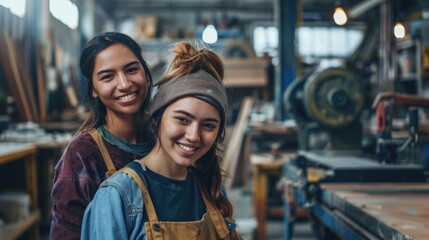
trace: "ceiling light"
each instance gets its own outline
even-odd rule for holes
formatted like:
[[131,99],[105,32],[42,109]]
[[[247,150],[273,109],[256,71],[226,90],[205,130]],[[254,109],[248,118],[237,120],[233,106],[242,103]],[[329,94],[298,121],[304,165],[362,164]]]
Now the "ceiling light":
[[209,44],[213,44],[217,42],[218,38],[218,34],[214,26],[212,25],[208,25],[203,31],[202,35],[202,39],[205,43]]
[[347,22],[347,16],[343,8],[341,7],[337,7],[333,15],[334,20],[336,24],[341,26],[346,24]]
[[401,22],[397,22],[394,27],[394,36],[397,38],[404,38],[405,36],[405,29],[404,25]]

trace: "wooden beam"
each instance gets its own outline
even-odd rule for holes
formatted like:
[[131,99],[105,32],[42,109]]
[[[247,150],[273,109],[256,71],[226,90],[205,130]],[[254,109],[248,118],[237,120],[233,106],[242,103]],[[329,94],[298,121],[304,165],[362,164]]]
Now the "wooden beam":
[[242,144],[245,132],[247,125],[247,121],[253,105],[253,99],[247,96],[243,101],[240,110],[239,115],[237,119],[226,147],[225,154],[223,158],[223,168],[226,172],[227,176],[225,179],[225,186],[229,188],[232,187],[237,180],[236,178],[243,175],[241,174],[237,174],[240,158],[240,155],[242,151]]

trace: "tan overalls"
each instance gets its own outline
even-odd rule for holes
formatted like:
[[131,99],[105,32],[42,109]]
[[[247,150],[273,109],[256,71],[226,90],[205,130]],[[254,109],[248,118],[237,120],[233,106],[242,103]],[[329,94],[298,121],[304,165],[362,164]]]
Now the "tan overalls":
[[[132,176],[142,191],[142,194],[145,208],[150,222],[145,222],[146,236],[147,240],[218,240],[230,240],[231,238],[223,216],[221,214],[208,199],[205,191],[203,191],[199,182],[198,183],[202,197],[208,212],[204,214],[202,219],[198,221],[182,222],[169,222],[159,221],[149,194],[144,183],[137,173],[132,169],[126,167],[118,171],[124,172]],[[107,168],[106,179],[116,172],[113,162],[102,138],[96,129],[92,129],[87,132],[93,137],[99,148]]]
[[88,133],[92,136],[100,150],[102,156],[107,168],[107,172],[105,173],[106,177],[107,178],[114,174],[116,171],[116,169],[109,153],[102,137],[97,130],[98,129],[92,128],[94,129],[88,130]]
[[147,240],[177,240],[175,239],[184,240],[210,240],[214,239],[227,240],[231,239],[224,219],[221,214],[208,199],[207,195],[202,189],[200,183],[199,185],[202,195],[203,200],[207,208],[208,212],[204,214],[202,219],[197,221],[183,222],[169,222],[159,221],[149,194],[145,185],[141,178],[133,169],[126,167],[118,171],[124,172],[132,176],[142,191],[142,194],[144,202],[144,206],[148,215],[149,222],[145,222],[146,236]]

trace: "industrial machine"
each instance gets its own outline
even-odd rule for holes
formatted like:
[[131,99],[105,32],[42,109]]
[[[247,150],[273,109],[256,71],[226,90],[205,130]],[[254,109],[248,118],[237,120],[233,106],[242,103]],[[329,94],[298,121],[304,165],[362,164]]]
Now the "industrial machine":
[[285,92],[284,97],[284,103],[286,110],[296,121],[299,128],[298,134],[300,150],[310,150],[309,141],[311,134],[315,134],[322,131],[329,135],[330,150],[353,150],[360,149],[362,137],[362,129],[360,119],[360,115],[364,107],[364,90],[361,84],[361,79],[353,72],[345,68],[327,68],[303,77],[292,82]]
[[[376,111],[377,139],[377,146],[376,150],[377,158],[381,163],[397,163],[397,153],[402,151],[409,147],[414,147],[418,140],[418,107],[429,107],[429,99],[411,95],[399,94],[392,92],[385,92],[377,95],[376,99],[374,100],[373,107]],[[392,138],[392,124],[396,109],[401,107],[408,107],[409,136],[406,138]]]
[[[413,161],[398,161],[398,152],[414,147],[418,140],[418,120],[417,107],[429,107],[429,99],[420,97],[393,93],[380,93],[375,99],[373,107],[376,111],[377,132],[376,137],[376,156],[365,155],[361,150],[362,129],[359,117],[364,105],[364,93],[356,75],[344,68],[334,68],[316,72],[294,82],[285,92],[284,99],[286,108],[296,121],[299,127],[299,140],[300,148],[296,157],[288,160],[283,168],[283,174],[287,180],[285,185],[286,197],[285,222],[290,223],[293,219],[293,206],[298,205],[309,209],[315,232],[320,239],[414,239],[418,237],[429,238],[429,231],[425,227],[428,222],[418,222],[425,218],[419,215],[429,208],[429,186],[427,182],[428,176],[423,167]],[[409,129],[407,138],[397,138],[392,136],[392,122],[395,115],[395,109],[401,107],[409,107]],[[310,149],[309,136],[313,131],[327,131],[331,147],[322,149]],[[412,211],[402,203],[411,197]],[[292,231],[291,224],[286,224],[286,237]],[[401,227],[405,223],[412,224],[413,228]]]

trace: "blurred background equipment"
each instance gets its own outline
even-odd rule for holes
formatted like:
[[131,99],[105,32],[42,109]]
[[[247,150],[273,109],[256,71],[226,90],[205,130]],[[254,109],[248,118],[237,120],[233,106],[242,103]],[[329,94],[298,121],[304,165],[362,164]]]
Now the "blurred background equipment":
[[299,145],[299,150],[309,150],[314,146],[310,146],[310,139],[312,134],[318,134],[325,133],[329,136],[323,149],[330,150],[352,150],[360,149],[362,138],[362,130],[360,116],[364,106],[365,94],[359,77],[351,71],[345,68],[328,68],[320,71],[316,71],[305,77],[295,80],[284,93],[284,104],[287,112],[294,118],[298,125]]
[[[311,213],[311,219],[316,235],[323,239],[336,239],[361,238],[365,239],[369,236],[384,239],[396,236],[404,238],[408,235],[418,236],[423,228],[417,228],[410,230],[395,227],[390,221],[406,222],[415,220],[427,205],[419,203],[427,197],[427,168],[423,163],[417,162],[416,146],[419,140],[418,107],[429,107],[429,98],[390,92],[380,92],[374,101],[373,106],[376,110],[377,135],[375,139],[376,153],[369,155],[360,148],[350,149],[315,150],[307,149],[300,151],[296,157],[292,158],[284,165],[283,171],[286,178],[300,184],[292,185],[285,185],[287,190],[294,192],[288,201],[290,206],[308,206]],[[409,107],[408,130],[405,135],[400,138],[394,136],[392,124],[395,118],[395,110],[401,107]],[[409,213],[403,203],[403,199],[410,197],[416,213]],[[398,157],[407,150],[409,154],[404,157]],[[373,218],[373,224],[367,225],[369,218]],[[354,224],[365,228],[353,228]],[[393,190],[392,186],[396,186],[398,190]],[[361,199],[355,201],[354,196]],[[371,206],[375,206],[376,210],[372,210]]]

